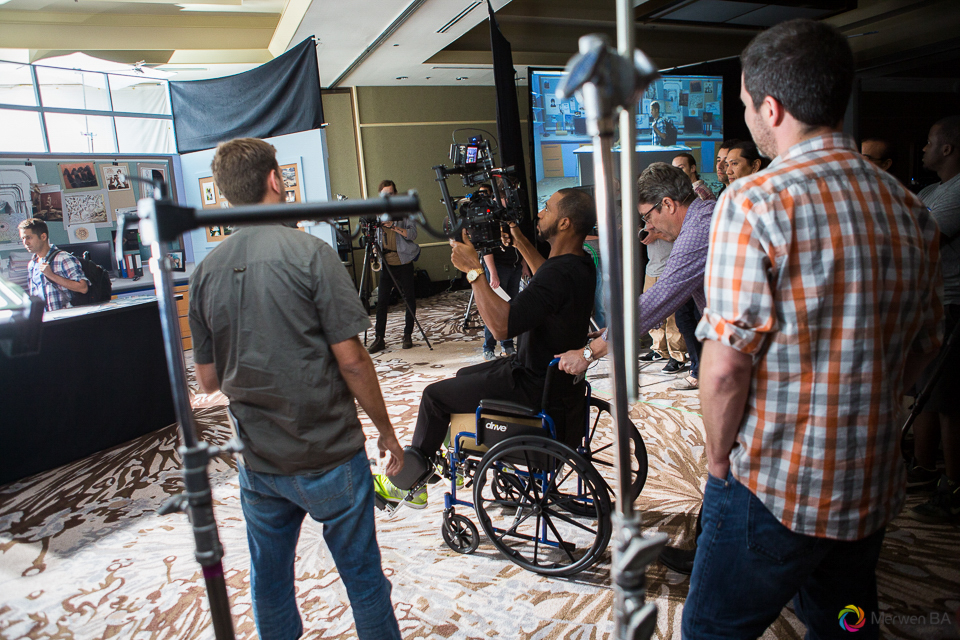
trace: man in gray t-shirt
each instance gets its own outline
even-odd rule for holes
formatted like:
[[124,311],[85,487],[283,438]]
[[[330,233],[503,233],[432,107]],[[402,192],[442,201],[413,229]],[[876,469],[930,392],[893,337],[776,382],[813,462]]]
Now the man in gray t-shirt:
[[[952,522],[960,513],[960,405],[956,400],[956,390],[960,384],[960,349],[954,348],[946,352],[941,374],[914,426],[914,461],[908,469],[908,487],[912,489],[938,488],[929,502],[913,506],[907,514],[926,523],[939,524]],[[936,221],[940,231],[939,246],[943,283],[943,300],[945,316],[945,351],[950,335],[960,321],[960,115],[941,119],[931,127],[923,153],[923,166],[937,173],[940,183],[925,188],[918,195]],[[942,478],[937,470],[937,448],[942,440],[945,468]],[[922,390],[932,372],[928,369],[917,384]]]
[[[671,314],[660,324],[651,329],[649,333],[653,341],[651,352],[640,357],[640,361],[651,362],[668,359],[662,370],[667,373],[676,373],[683,370],[686,359],[686,345],[683,337],[676,323],[675,315]],[[645,271],[644,291],[648,290],[655,285],[665,268],[673,247],[673,242],[649,235],[643,241],[647,248],[648,260]]]
[[[336,251],[320,239],[281,224],[246,226],[226,239],[199,264],[191,277],[189,314],[198,384],[206,394],[221,389],[228,399],[245,452],[239,470],[242,506],[251,556],[251,584],[255,622],[260,637],[299,637],[304,632],[294,596],[294,561],[300,528],[306,513],[323,525],[323,534],[351,601],[358,635],[361,639],[401,638],[390,600],[390,585],[383,572],[375,533],[373,483],[355,403],[356,399],[378,429],[381,457],[390,452],[387,474],[400,472],[404,457],[387,414],[372,361],[356,335],[371,325]],[[219,144],[212,165],[214,181],[232,204],[282,204],[285,190],[273,147],[262,140],[247,138]]]

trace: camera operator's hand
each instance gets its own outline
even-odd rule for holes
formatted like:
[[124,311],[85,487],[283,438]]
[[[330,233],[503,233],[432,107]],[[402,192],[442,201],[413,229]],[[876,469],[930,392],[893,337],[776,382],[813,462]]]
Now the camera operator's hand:
[[512,236],[514,229],[518,229],[518,225],[512,222],[507,224],[510,230],[510,233],[506,233],[501,228],[501,242],[504,247],[510,247],[514,246],[514,240]]
[[403,450],[394,433],[388,434],[381,434],[378,439],[377,444],[381,458],[385,458],[387,451],[391,454],[384,471],[386,475],[391,476],[395,475],[401,471],[404,465],[404,461]]
[[452,248],[451,261],[456,268],[465,273],[473,269],[480,269],[481,267],[477,252],[474,246],[470,240],[466,230],[462,231],[463,243],[450,239],[450,243]]

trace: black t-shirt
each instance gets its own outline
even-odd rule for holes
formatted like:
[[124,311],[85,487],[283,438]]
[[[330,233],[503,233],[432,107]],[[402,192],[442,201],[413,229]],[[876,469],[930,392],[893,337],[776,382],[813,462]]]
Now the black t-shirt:
[[[595,269],[592,259],[586,255],[566,254],[548,259],[538,270],[527,286],[511,302],[508,324],[509,337],[519,336],[515,366],[528,375],[543,379],[553,355],[584,347],[589,327],[589,321],[593,305],[596,282]],[[556,379],[558,386],[552,388],[569,388],[573,378],[567,374],[559,374]]]
[[511,266],[516,266],[520,264],[520,256],[518,250],[514,247],[505,247],[501,246],[494,249],[491,253],[494,259],[494,263],[498,268],[502,266],[508,267]]

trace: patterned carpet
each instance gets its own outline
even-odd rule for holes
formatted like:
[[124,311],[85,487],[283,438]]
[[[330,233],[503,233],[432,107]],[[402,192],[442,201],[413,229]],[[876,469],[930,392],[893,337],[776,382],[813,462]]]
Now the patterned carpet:
[[[157,516],[162,500],[180,489],[178,435],[172,426],[98,454],[0,488],[0,637],[6,639],[213,638],[200,568],[193,558],[192,534],[184,515]],[[612,593],[609,577],[609,551],[601,564],[571,579],[542,578],[510,563],[484,538],[474,555],[458,555],[446,547],[440,537],[443,485],[435,486],[426,510],[402,509],[391,518],[378,514],[378,535],[402,633],[408,639],[526,638],[612,638]],[[644,400],[631,409],[649,452],[650,476],[638,502],[649,530],[666,531],[677,544],[689,544],[704,477],[703,435],[696,393],[669,390],[673,377],[646,370],[641,379]],[[960,638],[954,624],[932,624],[931,613],[955,620],[960,602],[959,529],[955,526],[926,526],[902,516],[890,526],[879,568],[880,602],[888,622],[883,628],[886,638]],[[399,351],[402,312],[392,311],[387,335],[388,349],[375,357],[381,384],[401,442],[409,441],[422,387],[480,359],[479,330],[460,328],[467,296],[462,292],[422,300],[418,316],[432,342],[432,352],[419,340],[414,350]],[[355,638],[345,592],[315,522],[304,524],[298,551],[297,592],[308,639]],[[249,563],[235,467],[230,461],[216,460],[210,466],[237,637],[255,638],[248,577]],[[658,638],[678,638],[688,579],[654,564],[649,574],[649,595],[659,605]],[[196,412],[202,438],[220,444],[229,437],[222,395],[195,397]],[[801,638],[804,630],[788,607],[764,638]],[[597,393],[603,396],[610,378],[602,362],[589,373]],[[364,416],[369,455],[375,455],[374,430]],[[598,437],[609,442],[609,428]]]

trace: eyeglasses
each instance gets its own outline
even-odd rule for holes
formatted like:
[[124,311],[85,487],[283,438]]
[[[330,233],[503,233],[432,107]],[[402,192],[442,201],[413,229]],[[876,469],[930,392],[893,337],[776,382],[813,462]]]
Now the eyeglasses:
[[641,213],[640,217],[641,221],[645,224],[647,223],[650,215],[654,210],[659,210],[664,202],[662,198],[661,201],[656,205],[655,205],[643,213]]

